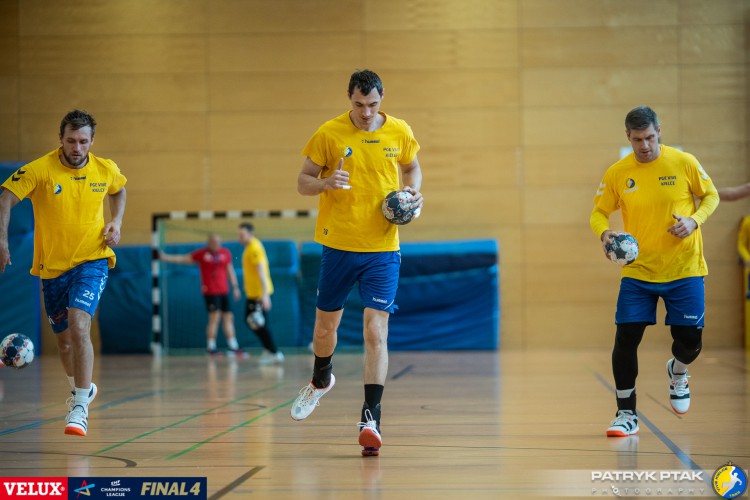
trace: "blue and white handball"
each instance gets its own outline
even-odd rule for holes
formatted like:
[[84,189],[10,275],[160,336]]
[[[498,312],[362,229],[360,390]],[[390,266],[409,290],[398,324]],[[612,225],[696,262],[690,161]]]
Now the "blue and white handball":
[[409,209],[413,195],[405,191],[393,191],[385,197],[382,203],[382,212],[386,219],[392,224],[403,225],[407,224],[418,216],[418,209]]
[[606,255],[612,262],[621,266],[625,266],[630,264],[636,260],[639,254],[639,246],[637,240],[631,235],[627,233],[622,233],[612,238],[612,244],[605,244]]
[[5,337],[0,344],[0,358],[3,364],[9,367],[20,369],[24,368],[30,364],[34,358],[34,344],[27,336],[17,333],[12,333]]

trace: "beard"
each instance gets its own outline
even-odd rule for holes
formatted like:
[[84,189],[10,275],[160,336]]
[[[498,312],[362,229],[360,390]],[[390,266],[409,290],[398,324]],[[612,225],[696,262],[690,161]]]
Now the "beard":
[[86,161],[87,159],[87,155],[82,156],[76,160],[72,157],[67,154],[63,151],[63,155],[66,161],[70,166],[75,167],[79,167],[83,165]]

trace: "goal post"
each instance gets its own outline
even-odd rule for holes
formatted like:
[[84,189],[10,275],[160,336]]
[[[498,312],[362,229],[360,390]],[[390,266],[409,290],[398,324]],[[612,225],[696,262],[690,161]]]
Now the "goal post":
[[[233,262],[242,288],[241,251],[236,243],[237,227],[243,222],[251,222],[255,227],[256,235],[264,244],[269,255],[269,263],[284,257],[298,262],[299,243],[312,238],[317,210],[270,210],[180,211],[152,213],[151,263],[152,289],[152,332],[151,347],[152,353],[157,354],[169,349],[169,314],[165,280],[167,275],[159,258],[160,252],[172,245],[184,249],[179,253],[187,253],[192,247],[205,246],[208,234],[220,234],[233,252]],[[241,330],[245,318],[235,315],[235,324],[239,338],[245,335]],[[197,278],[189,277],[190,290],[198,294],[199,288]],[[200,338],[205,338],[205,324],[195,325]],[[176,315],[175,319],[195,313],[194,308],[190,308]],[[272,256],[273,248],[281,248],[281,256]],[[197,275],[197,265],[191,272]],[[274,283],[278,297],[279,287]],[[282,302],[281,308],[290,305]],[[279,315],[288,316],[281,311]],[[293,252],[293,256],[286,255]]]

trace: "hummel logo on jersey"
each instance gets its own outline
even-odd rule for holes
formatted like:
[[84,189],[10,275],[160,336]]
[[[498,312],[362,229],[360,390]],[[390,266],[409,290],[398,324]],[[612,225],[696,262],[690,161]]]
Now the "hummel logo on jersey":
[[[26,173],[26,171],[21,168],[15,173],[20,176]],[[20,180],[21,178],[14,175],[12,176],[12,181],[15,182]]]

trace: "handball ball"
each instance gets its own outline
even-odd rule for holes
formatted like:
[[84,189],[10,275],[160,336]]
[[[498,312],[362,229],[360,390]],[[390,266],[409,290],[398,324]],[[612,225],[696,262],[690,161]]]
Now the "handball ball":
[[412,221],[416,216],[417,210],[409,208],[413,195],[405,191],[393,191],[385,197],[382,203],[382,212],[388,222],[399,225],[405,225]]
[[606,256],[613,262],[621,266],[625,266],[630,264],[637,259],[639,252],[639,246],[637,240],[631,235],[627,233],[622,233],[612,238],[612,244],[605,244]]
[[19,369],[24,368],[30,364],[34,358],[34,344],[27,336],[17,333],[12,333],[5,337],[0,344],[0,358],[3,364],[9,367]]

